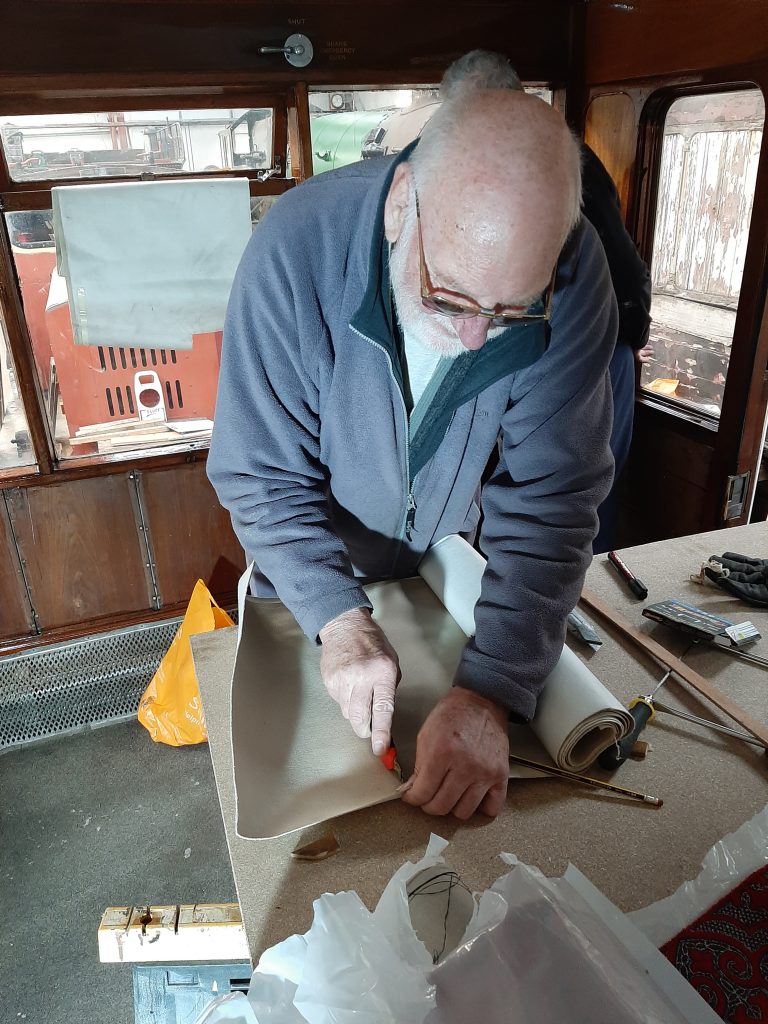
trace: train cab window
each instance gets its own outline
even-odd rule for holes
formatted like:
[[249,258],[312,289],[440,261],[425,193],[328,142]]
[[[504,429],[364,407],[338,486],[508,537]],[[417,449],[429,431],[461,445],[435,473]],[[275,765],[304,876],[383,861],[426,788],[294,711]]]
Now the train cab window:
[[272,166],[272,131],[273,111],[269,109],[196,109],[192,110],[145,111],[9,116],[0,117],[0,141],[12,181],[34,181],[77,178],[84,179],[124,176],[146,179],[154,175],[198,173],[243,168],[267,169]]
[[698,411],[719,416],[729,362],[753,203],[764,118],[764,102],[760,89],[683,96],[672,103],[666,117],[662,151],[652,261],[651,360],[642,366],[641,385],[646,391],[666,395]]
[[[43,182],[34,195],[49,197],[50,209],[10,209],[4,215],[41,392],[58,459],[122,454],[132,450],[205,447],[210,441],[220,358],[224,311],[235,270],[251,232],[278,196],[263,190],[290,184],[264,181],[282,174],[280,148],[273,144],[274,110],[256,106],[252,109],[187,110],[11,117],[0,116],[0,135],[7,174],[12,182]],[[2,458],[8,458],[6,434],[22,438],[10,451],[12,465],[18,465],[28,436],[17,403],[3,435]],[[3,380],[6,404],[12,395],[12,383]]]
[[30,439],[22,401],[12,358],[3,316],[0,309],[0,470],[35,466],[36,462]]
[[[364,159],[396,155],[418,136],[429,119],[439,106],[439,90],[432,86],[420,86],[407,89],[387,90],[362,89],[329,91],[311,90],[309,95],[313,164],[313,175]],[[531,86],[525,90],[551,103],[554,94],[547,87]]]
[[438,92],[433,86],[409,89],[385,90],[364,89],[327,91],[314,90],[309,93],[313,163],[313,173],[316,174],[364,159],[397,154],[416,137],[439,105]]
[[153,449],[174,444],[207,445],[211,434],[226,303],[236,268],[252,229],[252,211],[247,182],[241,179],[211,182],[193,181],[100,185],[95,192],[68,187],[54,191],[55,210],[8,212],[5,217],[37,374],[58,458],[116,454],[136,448]]

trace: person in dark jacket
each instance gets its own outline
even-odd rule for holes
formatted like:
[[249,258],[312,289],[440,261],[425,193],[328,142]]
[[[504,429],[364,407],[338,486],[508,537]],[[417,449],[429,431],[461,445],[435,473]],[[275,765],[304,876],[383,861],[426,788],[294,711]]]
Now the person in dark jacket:
[[594,553],[606,552],[614,546],[619,497],[632,438],[636,383],[636,365],[650,359],[652,354],[649,342],[651,295],[651,275],[623,223],[617,189],[605,167],[588,145],[582,144],[582,161],[583,212],[596,229],[605,250],[619,312],[619,325],[616,348],[610,367],[614,407],[611,447],[615,462],[615,477],[611,491],[599,510],[600,528],[593,544]]
[[[650,323],[651,291],[650,273],[623,223],[617,189],[607,170],[591,148],[582,142],[582,211],[596,229],[604,248],[619,311],[619,326],[616,346],[610,365],[610,372],[613,397],[613,422],[611,446],[615,464],[614,482],[610,493],[598,511],[600,526],[592,545],[594,554],[610,550],[614,543],[620,489],[632,439],[636,383],[636,364],[649,360],[653,353],[648,344]],[[523,90],[522,82],[504,55],[487,51],[475,50],[458,59],[446,71],[440,86],[440,95],[444,100],[474,91],[501,89]]]

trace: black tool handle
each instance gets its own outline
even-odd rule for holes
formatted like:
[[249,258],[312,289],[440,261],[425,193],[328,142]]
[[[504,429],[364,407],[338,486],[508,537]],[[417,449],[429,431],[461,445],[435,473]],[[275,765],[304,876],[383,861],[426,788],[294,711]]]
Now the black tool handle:
[[648,703],[640,701],[629,712],[635,724],[630,733],[620,741],[605,750],[598,758],[598,765],[607,770],[613,770],[623,764],[631,754],[633,746],[644,729],[652,714],[652,710]]

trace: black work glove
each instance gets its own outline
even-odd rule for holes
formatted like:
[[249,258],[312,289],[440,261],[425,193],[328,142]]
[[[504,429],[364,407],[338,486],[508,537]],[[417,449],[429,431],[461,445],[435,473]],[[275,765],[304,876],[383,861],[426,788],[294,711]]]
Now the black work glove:
[[704,572],[709,579],[730,594],[752,605],[761,606],[768,606],[768,559],[758,559],[732,552],[726,552],[721,556],[711,556],[704,567]]

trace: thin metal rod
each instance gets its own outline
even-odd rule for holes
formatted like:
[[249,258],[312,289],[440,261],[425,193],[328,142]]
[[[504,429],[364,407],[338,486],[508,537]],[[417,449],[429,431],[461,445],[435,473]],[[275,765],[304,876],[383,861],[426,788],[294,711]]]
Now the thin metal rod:
[[663,800],[658,798],[583,775],[567,771],[560,768],[535,761],[512,754],[509,754],[509,760],[513,762],[553,776],[597,788],[608,790],[659,807],[663,806]]
[[[652,700],[657,692],[667,681],[674,672],[674,668],[669,668],[658,682],[652,691],[647,695],[647,699]],[[697,641],[693,640],[689,644],[679,657],[681,662],[696,645]]]
[[747,651],[731,647],[727,647],[717,644],[713,645],[716,649],[725,651],[727,653],[753,664],[759,665],[764,668],[768,668],[768,659],[759,656]]
[[728,736],[739,739],[759,747],[764,750],[768,750],[767,746],[761,741],[748,734],[691,714],[670,707],[654,699],[654,709],[659,712],[683,719],[690,722],[713,730]]

